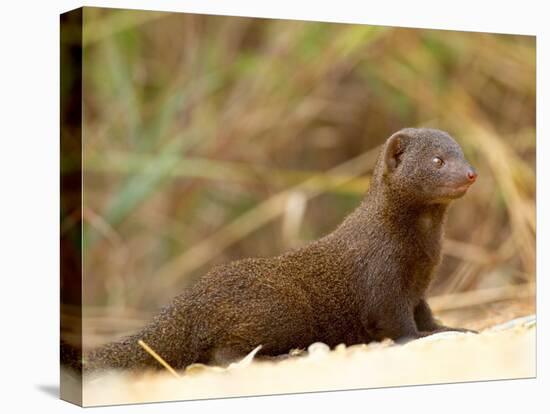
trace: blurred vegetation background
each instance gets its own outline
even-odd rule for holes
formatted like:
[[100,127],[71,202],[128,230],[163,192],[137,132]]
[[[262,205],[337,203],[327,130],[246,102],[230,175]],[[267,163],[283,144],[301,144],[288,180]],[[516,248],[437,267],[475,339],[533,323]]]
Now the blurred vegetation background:
[[327,234],[358,205],[367,187],[377,153],[384,140],[399,128],[429,126],[446,130],[458,140],[480,177],[469,193],[450,208],[443,262],[430,294],[436,296],[504,287],[508,299],[523,297],[524,288],[532,292],[535,275],[535,37],[524,36],[233,17],[88,8],[84,11],[84,124],[83,128],[84,208],[84,301],[89,331],[98,335],[134,329],[159,308],[216,264],[246,257],[275,255]]

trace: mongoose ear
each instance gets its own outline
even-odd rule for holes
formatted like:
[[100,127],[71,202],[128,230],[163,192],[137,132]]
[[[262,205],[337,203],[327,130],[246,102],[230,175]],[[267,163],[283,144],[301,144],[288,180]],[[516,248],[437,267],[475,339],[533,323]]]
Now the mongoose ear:
[[397,132],[390,137],[387,141],[384,148],[385,172],[392,172],[399,164],[401,160],[401,156],[404,151],[404,141],[405,135],[401,132]]

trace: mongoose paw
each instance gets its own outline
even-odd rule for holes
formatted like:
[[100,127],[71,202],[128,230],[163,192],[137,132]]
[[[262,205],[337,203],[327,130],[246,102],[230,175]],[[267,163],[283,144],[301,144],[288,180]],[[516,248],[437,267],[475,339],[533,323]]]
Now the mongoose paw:
[[418,339],[423,338],[432,334],[432,332],[424,331],[419,331],[414,334],[406,335],[398,338],[394,340],[395,344],[399,345],[403,345],[410,342]]

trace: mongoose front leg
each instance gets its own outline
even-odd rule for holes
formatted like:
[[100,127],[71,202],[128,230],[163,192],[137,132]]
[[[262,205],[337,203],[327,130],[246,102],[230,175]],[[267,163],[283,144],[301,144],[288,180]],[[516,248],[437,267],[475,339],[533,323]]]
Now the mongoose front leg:
[[421,299],[417,306],[415,307],[414,312],[414,318],[416,325],[417,329],[421,331],[426,331],[431,333],[435,333],[448,331],[467,332],[478,333],[477,331],[461,328],[456,328],[445,326],[441,324],[434,318],[430,308],[425,299]]
[[393,340],[397,343],[405,343],[409,341],[430,335],[432,332],[418,329],[414,318],[413,309],[404,301],[394,301],[391,305],[386,307],[381,313],[374,323],[369,321],[368,315],[365,315],[364,321],[367,331],[372,339],[378,341],[389,338]]

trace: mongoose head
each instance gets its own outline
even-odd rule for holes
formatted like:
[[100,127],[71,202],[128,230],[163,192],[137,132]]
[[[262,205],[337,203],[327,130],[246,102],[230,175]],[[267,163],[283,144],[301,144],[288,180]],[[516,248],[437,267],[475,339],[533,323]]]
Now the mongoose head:
[[477,179],[477,173],[465,158],[462,149],[454,139],[447,133],[441,130],[424,128],[419,129],[407,128],[394,133],[386,142],[383,149],[380,163],[382,178],[391,191],[399,194],[401,199],[407,198],[413,201],[427,204],[440,203],[447,203],[464,195],[470,186]]

